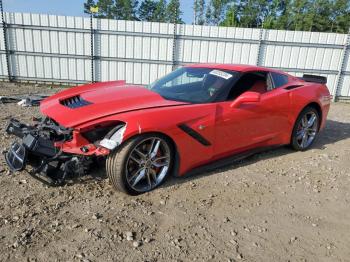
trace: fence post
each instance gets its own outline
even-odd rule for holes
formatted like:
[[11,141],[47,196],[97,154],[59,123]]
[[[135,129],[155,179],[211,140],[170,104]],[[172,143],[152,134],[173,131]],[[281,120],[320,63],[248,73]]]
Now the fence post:
[[3,8],[3,2],[4,1],[0,0],[0,5],[1,19],[3,31],[3,35],[5,51],[6,60],[8,79],[11,83],[14,79],[11,68],[10,59],[11,51],[9,50],[8,41],[7,26],[8,28],[6,21],[5,23]]
[[173,41],[172,64],[172,70],[175,70],[176,66],[176,52],[177,44],[176,46],[177,36],[177,20],[176,22],[177,16],[177,10],[175,7],[174,13],[173,30]]
[[258,66],[259,66],[263,65],[262,60],[263,54],[264,42],[263,44],[264,38],[264,34],[265,30],[262,28],[260,28],[259,36],[258,49],[256,64]]
[[93,14],[94,13],[90,12],[90,29],[91,47],[90,53],[91,57],[91,82],[93,83],[95,82],[94,73],[94,37],[93,20]]
[[346,69],[347,63],[350,58],[350,28],[349,28],[346,41],[344,46],[342,55],[340,67],[338,72],[337,77],[336,85],[334,89],[333,101],[336,102],[338,97],[341,93],[341,89],[343,85],[344,77],[344,73]]

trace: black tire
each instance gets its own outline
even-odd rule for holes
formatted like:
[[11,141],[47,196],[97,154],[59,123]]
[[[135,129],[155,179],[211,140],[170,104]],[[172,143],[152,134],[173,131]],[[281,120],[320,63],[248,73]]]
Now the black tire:
[[[174,148],[172,144],[167,137],[160,134],[146,134],[133,137],[124,143],[115,151],[108,155],[106,162],[106,169],[107,175],[113,187],[119,191],[123,192],[130,195],[138,195],[147,192],[151,191],[159,186],[164,183],[166,179],[172,171],[173,166],[174,162],[174,154],[175,156]],[[162,175],[162,179],[156,183],[156,181],[152,181],[155,183],[152,187],[143,189],[137,189],[130,184],[129,180],[129,162],[135,157],[131,158],[130,156],[134,151],[136,147],[142,146],[142,142],[150,140],[155,138],[162,141],[164,148],[169,148],[169,167],[168,167],[165,175]],[[151,176],[147,170],[147,174],[141,179],[146,179],[146,176]],[[139,164],[131,162],[140,168]],[[138,172],[136,171],[133,176]],[[150,147],[154,146],[152,144]]]
[[[304,151],[310,148],[314,142],[317,136],[319,131],[320,121],[321,121],[320,116],[318,112],[314,107],[310,106],[306,107],[306,109],[305,107],[299,115],[296,121],[292,132],[291,141],[291,146],[294,150],[299,151]],[[313,125],[307,128],[303,126],[303,120],[305,124],[305,116],[308,120],[311,116],[315,116],[316,117],[315,122]],[[304,140],[304,136],[306,132],[307,134],[306,136],[310,135],[309,137]],[[309,120],[306,124],[309,125]],[[308,129],[308,131],[305,130]]]

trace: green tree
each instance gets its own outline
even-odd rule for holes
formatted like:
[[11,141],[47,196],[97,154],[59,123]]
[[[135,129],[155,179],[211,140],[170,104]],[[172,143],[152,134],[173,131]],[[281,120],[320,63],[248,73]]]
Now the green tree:
[[114,17],[114,10],[113,3],[114,5],[114,0],[98,0],[97,2],[93,0],[87,0],[85,4],[84,2],[84,13],[88,13],[89,14],[91,13],[90,8],[93,7],[97,6],[98,8],[98,12],[93,14],[94,17],[99,18],[104,18],[113,19]]
[[277,0],[273,0],[269,2],[268,1],[268,6],[266,10],[266,12],[264,18],[262,22],[262,27],[265,28],[273,28],[275,27],[277,23],[278,13],[281,6],[282,1]]
[[348,0],[335,0],[333,3],[330,17],[331,25],[330,31],[332,32],[343,33],[348,33],[348,31],[350,27],[350,1]]
[[194,19],[193,23],[197,25],[203,25],[205,22],[205,0],[194,0],[193,11],[194,9]]
[[305,25],[309,24],[312,19],[309,12],[312,5],[314,4],[313,1],[305,0],[295,0],[290,2],[288,23],[286,29],[289,30],[302,30],[308,26]]
[[156,8],[154,14],[155,21],[160,22],[166,22],[167,20],[166,13],[167,15],[167,4],[165,0],[159,0],[156,6]]
[[84,4],[84,13],[88,14],[92,13],[90,11],[90,7],[92,7],[96,6],[96,4],[94,0],[87,0]]
[[[137,14],[136,16],[137,11],[138,1],[136,0],[115,0],[114,7],[115,11],[114,12],[114,17],[115,19],[128,20],[137,20]],[[102,0],[98,0],[100,1]]]
[[144,0],[141,4],[138,11],[139,15],[139,19],[145,21],[157,21],[155,16],[155,12],[157,7],[157,3],[155,1],[151,0]]
[[98,0],[97,4],[96,4],[98,7],[98,12],[99,13],[95,14],[95,17],[111,19],[115,18],[115,15],[113,3],[115,1],[111,0]]
[[93,17],[101,18],[116,19],[129,20],[133,20],[137,19],[136,13],[138,4],[138,0],[99,0],[95,1],[91,0],[87,0],[84,4],[84,13],[90,13],[90,6],[98,6],[98,12]]
[[269,9],[268,1],[264,0],[245,0],[240,2],[242,3],[238,9],[239,11],[239,19],[241,26],[246,27],[261,27],[264,20]]
[[236,5],[231,5],[228,9],[225,16],[224,20],[220,23],[221,26],[234,27],[238,27],[239,25],[238,14],[238,10]]
[[169,4],[167,5],[166,14],[167,20],[168,22],[177,23],[183,23],[183,22],[181,18],[182,12],[180,8],[180,1],[178,0],[170,0]]
[[224,17],[224,13],[226,8],[229,1],[227,0],[210,0],[207,6],[206,15],[206,23],[210,25],[219,25],[222,20]]
[[[206,0],[194,0],[194,24],[203,24],[227,26],[248,27],[261,27],[271,29],[295,30],[330,32],[347,33],[350,26],[350,0]],[[98,13],[93,17],[116,19],[131,20],[135,20],[139,19],[147,21],[184,23],[181,18],[180,0],[170,0],[168,5],[166,0],[142,0],[138,10],[138,0],[86,0],[84,4],[84,13],[90,13],[90,6],[99,6]]]
[[291,1],[293,0],[285,0],[280,2],[278,7],[277,9],[278,15],[276,15],[276,19],[274,21],[270,21],[271,25],[271,27],[268,27],[269,23],[268,21],[267,23],[267,27],[265,28],[276,29],[282,29],[282,30],[287,28],[290,20],[290,16],[289,14],[291,6]]
[[315,0],[313,4],[310,8],[305,18],[305,25],[303,29],[303,30],[314,31],[330,31],[332,25],[331,16],[332,6],[332,2],[328,0]]

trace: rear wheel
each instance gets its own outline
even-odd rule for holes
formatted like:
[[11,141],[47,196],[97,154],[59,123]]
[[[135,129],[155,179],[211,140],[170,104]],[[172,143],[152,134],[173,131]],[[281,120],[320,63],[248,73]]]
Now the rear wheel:
[[320,119],[319,114],[315,108],[311,107],[306,107],[300,114],[296,121],[292,134],[291,145],[295,150],[302,151],[307,150],[313,143],[318,133],[319,129]]
[[164,182],[166,178],[171,171],[173,163],[174,155],[172,144],[170,142],[165,136],[148,134],[138,136],[128,141],[117,151],[108,156],[106,166],[106,171],[111,183],[116,189],[132,195],[141,194],[153,190]]

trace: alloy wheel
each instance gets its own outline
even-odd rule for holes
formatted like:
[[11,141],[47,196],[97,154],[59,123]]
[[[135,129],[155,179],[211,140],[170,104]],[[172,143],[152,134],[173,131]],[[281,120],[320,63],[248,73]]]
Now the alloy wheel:
[[298,127],[296,135],[296,141],[299,146],[304,149],[310,146],[315,138],[318,130],[318,117],[316,113],[312,111],[310,111],[305,114],[301,119],[298,125]]
[[131,151],[126,162],[126,179],[129,186],[134,190],[138,192],[143,192],[148,191],[158,186],[164,179],[169,170],[171,158],[171,152],[167,142],[161,138],[157,137],[150,137],[143,140],[134,147]]

